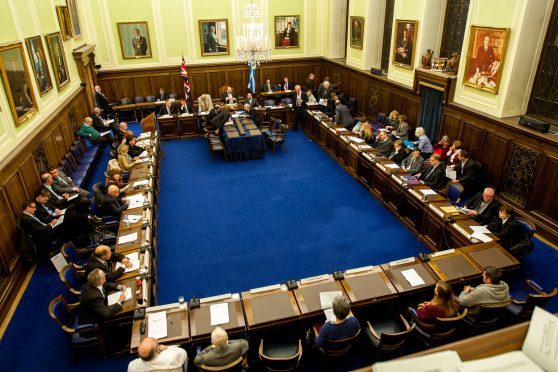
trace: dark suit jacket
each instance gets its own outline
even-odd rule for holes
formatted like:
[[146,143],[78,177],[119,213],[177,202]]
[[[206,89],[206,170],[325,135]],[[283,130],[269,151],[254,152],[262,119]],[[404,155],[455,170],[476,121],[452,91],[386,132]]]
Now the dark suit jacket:
[[291,100],[292,98],[292,104],[294,109],[306,109],[306,105],[308,101],[308,97],[306,93],[303,91],[301,91],[301,106],[298,106],[296,105],[297,101],[297,95],[296,93],[292,95]]
[[75,194],[71,187],[75,187],[75,184],[71,181],[69,177],[64,174],[63,172],[59,171],[59,176],[55,179],[54,180],[52,187],[54,191],[60,195],[64,193],[73,194]]
[[108,126],[104,126],[103,120],[102,116],[97,116],[92,113],[91,116],[91,117],[93,120],[93,125],[92,123],[93,128],[100,132],[103,132],[111,128]]
[[246,99],[244,102],[244,104],[249,103],[251,108],[259,107],[260,106],[256,98],[252,97],[252,99],[250,100]]
[[102,210],[106,213],[120,220],[122,212],[128,209],[126,205],[116,198],[107,195],[103,198],[102,203]]
[[286,90],[294,90],[295,84],[291,82],[286,83],[284,81],[280,83],[281,90],[285,90],[285,83],[286,84],[287,84],[287,88]]
[[31,234],[34,240],[38,240],[44,237],[53,232],[52,226],[49,224],[43,225],[41,224],[33,218],[23,212],[20,218],[20,224],[23,229],[30,234]]
[[322,84],[319,89],[318,91],[318,95],[317,100],[322,99],[331,99],[331,95],[334,91],[331,85],[330,85],[328,89],[325,89]]
[[[63,209],[67,207],[70,203],[67,202],[64,198],[60,199],[57,198],[49,189],[44,186],[42,186],[41,190],[45,190],[49,192],[50,196],[49,202],[50,200],[51,204],[60,209]],[[52,185],[53,190],[56,192],[56,190],[54,190],[54,186]],[[58,194],[61,196],[63,195]]]
[[89,220],[89,211],[78,210],[75,205],[71,205],[66,210],[62,224],[62,227],[66,236],[76,244],[80,248],[82,248],[90,243],[90,233],[94,230]]
[[[166,115],[169,114],[168,110],[166,105],[164,105],[160,107],[158,112],[158,116]],[[175,109],[172,105],[169,109],[170,110],[170,115],[174,115],[175,113]]]
[[180,116],[180,114],[189,113],[193,113],[193,111],[191,105],[188,103],[186,103],[186,106],[188,111],[186,113],[186,109],[184,107],[180,106],[177,107],[177,112]]
[[165,91],[162,95],[159,93],[158,92],[155,96],[155,99],[159,101],[166,101],[169,97],[169,96]]
[[[225,104],[226,104],[230,103],[227,101],[228,94],[227,92],[223,92],[220,97],[221,101]],[[237,96],[235,92],[233,91],[231,94],[234,99],[236,100],[234,100],[236,103]]]
[[[46,223],[50,223],[49,222],[56,217],[51,216],[44,206],[37,201],[36,202],[36,206],[37,208],[34,215],[39,218],[42,222]],[[56,208],[49,200],[46,204],[46,205],[53,213]]]
[[420,175],[419,180],[422,180],[427,185],[435,189],[439,189],[442,185],[445,175],[445,171],[443,166],[439,164],[430,175],[430,172],[434,167],[431,165],[424,169]]
[[[351,130],[353,125],[354,127],[354,119],[346,106],[342,104],[340,104],[336,106],[335,111],[335,122],[343,126],[343,127],[352,127],[350,128]],[[393,146],[393,143],[390,145]]]
[[[483,212],[475,216],[474,220],[478,222],[479,224],[484,225],[494,222],[497,217],[498,219],[498,211],[499,207],[498,203],[493,199],[490,204],[488,204]],[[474,210],[478,208],[483,200],[483,193],[481,192],[476,194],[476,195],[464,204],[466,208]]]
[[513,217],[510,217],[504,225],[499,217],[498,220],[487,225],[488,229],[501,240],[498,243],[508,250],[516,244],[520,242],[525,238],[522,232],[521,228],[517,222]]
[[266,92],[273,91],[273,84],[269,84],[269,87],[267,84],[263,84],[261,90],[262,92]]
[[[228,110],[223,110],[225,111],[218,112],[209,122],[211,126],[216,128],[218,129],[222,128],[225,123],[229,120],[230,116],[230,114]],[[209,119],[209,114],[208,117]]]
[[106,282],[104,286],[105,292],[105,297],[98,288],[90,286],[87,282],[83,288],[79,308],[79,324],[100,323],[114,315],[121,309],[121,305],[117,304],[117,303],[110,306],[107,305],[107,298],[109,290],[117,290],[117,284],[108,282]]
[[384,156],[388,156],[393,150],[393,143],[389,138],[383,142],[377,142],[375,147],[377,151],[378,151],[384,155]]
[[102,116],[106,118],[107,116],[111,111],[110,105],[107,98],[106,97],[103,93],[99,93],[95,91],[94,96],[95,105],[102,110],[101,115]]
[[114,282],[124,273],[125,269],[121,267],[114,271],[112,269],[113,263],[121,262],[125,257],[123,254],[117,253],[116,252],[111,255],[110,261],[105,264],[100,261],[96,258],[94,252],[90,257],[88,262],[85,268],[87,274],[88,274],[95,269],[101,269],[106,275],[106,280],[109,282]]
[[315,86],[314,80],[310,79],[306,79],[305,81],[304,88],[305,91],[310,90],[314,90],[314,86]]
[[145,149],[139,146],[130,144],[128,145],[129,147],[128,154],[133,158],[138,156],[145,151]]
[[483,173],[482,165],[478,162],[470,158],[466,162],[464,168],[461,161],[455,168],[457,179],[463,187],[465,194],[472,195],[479,191],[483,189],[484,186],[482,178],[482,171]]
[[396,153],[395,151],[389,154],[388,158],[395,162],[395,163],[399,164],[403,163],[401,162],[408,157],[408,154],[406,148],[402,148],[399,152]]
[[207,347],[196,356],[193,363],[198,367],[202,365],[217,367],[226,365],[241,357],[239,356],[245,355],[248,350],[248,341],[241,339],[237,340],[228,340],[228,347],[221,350],[214,349],[212,346]]

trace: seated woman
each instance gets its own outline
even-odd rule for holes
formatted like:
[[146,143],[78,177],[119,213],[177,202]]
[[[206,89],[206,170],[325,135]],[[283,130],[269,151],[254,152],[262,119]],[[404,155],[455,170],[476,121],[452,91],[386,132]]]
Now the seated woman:
[[524,235],[521,228],[513,216],[513,208],[503,205],[499,209],[499,219],[487,225],[487,228],[496,236],[500,239],[499,244],[509,251],[515,245],[525,239]]
[[339,295],[332,300],[332,307],[336,320],[332,321],[327,320],[321,327],[318,335],[315,341],[316,346],[323,348],[326,344],[326,340],[340,340],[352,337],[357,334],[360,329],[360,325],[357,319],[353,316],[349,316],[350,312],[350,306],[347,300]]
[[458,301],[452,290],[451,286],[443,281],[439,281],[436,285],[434,291],[434,296],[431,301],[420,303],[416,311],[418,318],[423,321],[433,321],[436,317],[445,318],[457,316],[460,306]]
[[394,150],[390,155],[389,153],[388,158],[399,165],[401,164],[404,159],[408,157],[408,153],[406,148],[404,147],[403,142],[400,138],[394,142]]
[[143,147],[136,145],[136,137],[132,134],[126,134],[125,137],[126,144],[128,145],[129,149],[128,151],[129,155],[133,158],[137,157],[142,154],[145,150]]
[[415,130],[415,136],[419,139],[413,143],[417,146],[421,152],[421,155],[425,160],[430,158],[433,152],[433,148],[431,143],[429,139],[426,135],[424,129],[421,127],[417,127]]
[[360,132],[360,136],[367,144],[371,144],[375,141],[375,137],[373,132],[372,125],[367,121],[363,121],[362,124]]
[[408,139],[408,133],[410,129],[409,125],[406,121],[408,116],[404,115],[400,115],[399,118],[398,125],[392,129],[391,134],[392,138],[399,139],[403,140]]
[[109,185],[114,185],[118,187],[121,194],[125,192],[128,188],[129,186],[130,185],[123,182],[122,175],[120,171],[112,171],[107,174],[106,183],[107,189]]
[[399,127],[400,120],[399,116],[399,112],[395,110],[393,110],[389,115],[387,121],[386,119],[386,124],[385,129],[388,130],[394,130],[394,129]]
[[457,155],[460,153],[462,145],[461,141],[457,140],[455,140],[452,145],[447,152],[447,166],[454,168],[459,162],[459,158]]
[[118,162],[121,169],[126,172],[130,172],[132,168],[136,165],[140,163],[139,159],[135,158],[134,160],[128,153],[129,148],[127,144],[122,144],[119,148]]
[[444,135],[439,142],[434,145],[433,146],[433,152],[434,154],[438,154],[440,156],[440,160],[445,164],[446,164],[449,158],[449,154],[448,154],[450,147],[450,142],[447,135]]
[[306,103],[317,103],[317,101],[313,94],[312,90],[310,88],[306,93],[308,98],[308,102]]
[[364,117],[359,117],[361,118],[357,118],[357,122],[353,128],[352,131],[353,134],[360,136],[360,135],[362,128],[362,123],[366,122],[366,118]]

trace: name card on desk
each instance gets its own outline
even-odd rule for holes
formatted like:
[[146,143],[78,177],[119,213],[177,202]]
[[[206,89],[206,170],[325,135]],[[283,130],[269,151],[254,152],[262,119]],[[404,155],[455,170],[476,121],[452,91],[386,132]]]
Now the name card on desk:
[[303,279],[300,280],[300,284],[306,284],[319,281],[326,280],[330,277],[329,276],[328,274],[324,274],[322,275],[316,276]]
[[189,117],[195,115],[191,113],[184,113],[179,116],[181,117]]
[[413,263],[415,262],[415,258],[413,257],[409,257],[411,258],[399,259],[401,260],[391,261],[389,264],[390,268],[391,267],[407,263]]
[[369,271],[374,269],[374,268],[373,264],[372,266],[368,266],[357,268],[346,270],[345,273],[347,275],[359,273]]
[[250,292],[251,294],[255,294],[268,291],[276,290],[281,288],[280,284],[277,284],[273,285],[251,289]]
[[455,251],[455,249],[450,249],[446,250],[437,252],[431,254],[431,257],[437,257],[442,256],[448,254],[454,253]]
[[226,294],[209,297],[204,298],[200,299],[200,303],[205,303],[219,301],[230,299],[232,296],[231,292]]

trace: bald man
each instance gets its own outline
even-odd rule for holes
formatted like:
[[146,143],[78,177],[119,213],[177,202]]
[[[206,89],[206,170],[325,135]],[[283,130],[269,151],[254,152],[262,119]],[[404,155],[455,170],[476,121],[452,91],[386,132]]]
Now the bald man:
[[495,191],[493,188],[487,187],[482,193],[478,193],[465,204],[467,214],[480,224],[485,225],[495,221],[498,216],[498,211],[499,205],[494,199]]
[[244,339],[233,340],[229,341],[226,331],[220,327],[216,327],[211,334],[211,339],[212,345],[206,348],[197,355],[194,360],[194,364],[199,367],[202,365],[214,367],[220,367],[229,364],[247,353],[249,347],[248,342]]
[[[100,245],[96,247],[94,252],[91,256],[86,266],[86,270],[88,273],[96,269],[102,270],[106,275],[106,280],[110,282],[116,281],[124,272],[125,268],[131,268],[132,264],[127,257],[120,253],[112,253],[110,247],[104,245]],[[113,264],[118,262],[124,265],[113,271]]]
[[187,363],[187,354],[185,350],[177,346],[166,346],[158,343],[157,339],[150,337],[146,337],[141,342],[138,348],[138,358],[130,362],[128,368],[128,372],[164,371],[173,372],[183,372],[183,364]]
[[102,203],[102,208],[103,212],[115,217],[120,220],[122,212],[128,208],[128,204],[124,200],[119,197],[120,189],[115,185],[110,185],[108,188],[107,195],[103,198]]

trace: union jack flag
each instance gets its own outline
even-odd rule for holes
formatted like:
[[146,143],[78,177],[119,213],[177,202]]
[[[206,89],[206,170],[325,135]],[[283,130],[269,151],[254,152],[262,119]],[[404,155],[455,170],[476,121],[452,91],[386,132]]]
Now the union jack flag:
[[185,64],[184,56],[182,56],[181,73],[182,78],[184,83],[185,97],[186,100],[188,100],[190,92],[190,86],[186,63]]

